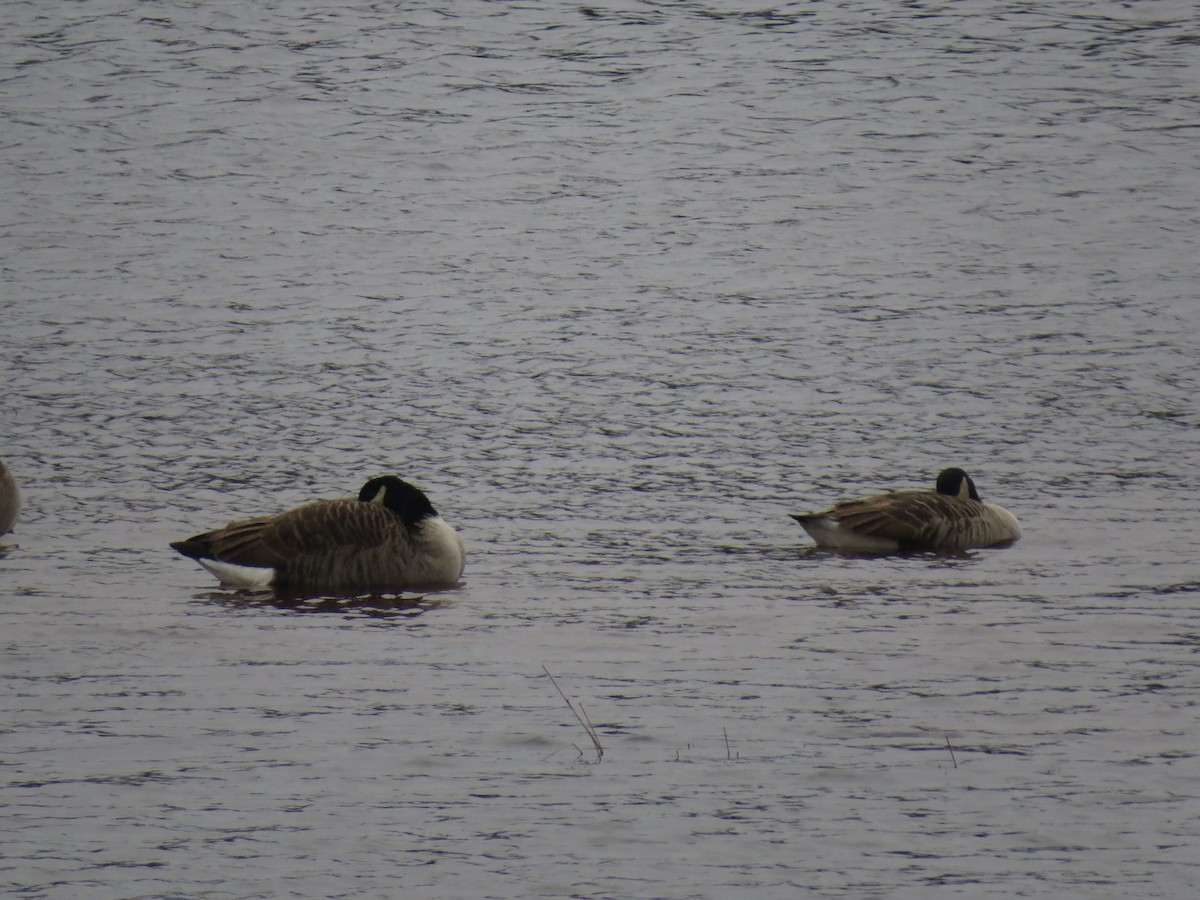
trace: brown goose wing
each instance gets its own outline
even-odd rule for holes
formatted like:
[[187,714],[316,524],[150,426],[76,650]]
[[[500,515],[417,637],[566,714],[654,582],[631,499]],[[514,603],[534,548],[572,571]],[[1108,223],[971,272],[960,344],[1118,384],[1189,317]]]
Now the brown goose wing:
[[260,537],[264,530],[271,525],[275,517],[267,516],[233,522],[222,528],[196,535],[188,539],[170,543],[171,547],[187,557],[198,560],[213,559],[244,565],[270,567],[275,565],[278,561],[271,551],[260,543]]
[[903,491],[839,504],[826,514],[843,528],[858,534],[894,540],[903,548],[938,547],[953,543],[957,534],[968,528],[970,522],[981,515],[983,508],[978,502],[928,491]]
[[285,557],[320,555],[338,547],[372,548],[393,540],[402,528],[399,517],[380,504],[347,499],[316,502],[296,509],[274,519],[259,537],[260,542],[278,554]]
[[[369,548],[379,546],[390,538],[394,539],[399,523],[397,517],[381,505],[352,500],[328,500],[308,504],[273,517],[261,517],[235,522],[217,530],[180,543],[186,545],[205,545],[203,556],[238,565],[278,568],[297,558],[329,554],[339,547]],[[182,547],[176,547],[189,555]]]

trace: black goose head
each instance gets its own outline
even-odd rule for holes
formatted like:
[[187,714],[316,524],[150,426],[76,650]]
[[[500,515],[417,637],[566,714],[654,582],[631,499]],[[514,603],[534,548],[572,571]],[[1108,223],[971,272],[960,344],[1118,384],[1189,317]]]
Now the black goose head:
[[948,468],[940,471],[936,484],[937,493],[980,501],[974,482],[966,472],[960,468]]
[[358,499],[364,502],[379,503],[397,515],[409,527],[415,526],[424,519],[438,514],[427,497],[421,490],[395,476],[388,475],[371,479],[360,490]]

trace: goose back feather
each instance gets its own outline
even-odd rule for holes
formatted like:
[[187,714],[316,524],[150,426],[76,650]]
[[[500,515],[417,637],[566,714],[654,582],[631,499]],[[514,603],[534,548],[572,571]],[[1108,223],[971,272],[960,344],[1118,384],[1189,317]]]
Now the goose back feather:
[[17,484],[11,473],[4,463],[0,460],[0,535],[11,532],[18,519],[21,508],[21,495]]

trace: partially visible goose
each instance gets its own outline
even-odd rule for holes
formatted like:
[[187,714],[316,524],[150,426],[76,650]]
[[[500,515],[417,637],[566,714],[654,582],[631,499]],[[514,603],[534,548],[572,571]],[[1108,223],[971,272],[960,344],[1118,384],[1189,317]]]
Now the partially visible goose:
[[367,481],[356,499],[321,500],[276,515],[247,519],[170,545],[174,549],[197,562],[228,586],[255,589],[273,588],[287,592],[438,590],[456,585],[464,569],[465,551],[459,535],[440,517],[422,490],[390,474]]
[[960,468],[947,468],[938,475],[935,491],[899,491],[841,503],[824,512],[807,515],[792,515],[820,547],[865,552],[885,552],[923,550],[960,550],[1011,544],[1021,536],[1019,524],[1013,514],[998,506],[982,502],[971,477]]
[[6,534],[12,531],[21,510],[21,495],[15,480],[3,462],[0,460],[0,535]]

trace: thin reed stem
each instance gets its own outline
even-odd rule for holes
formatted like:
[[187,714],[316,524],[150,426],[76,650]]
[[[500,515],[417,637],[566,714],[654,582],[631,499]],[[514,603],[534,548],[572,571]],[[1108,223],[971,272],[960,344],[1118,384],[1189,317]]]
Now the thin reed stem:
[[604,750],[595,728],[592,724],[581,704],[580,707],[581,713],[563,691],[554,677],[548,670],[544,664],[543,670],[554,686],[562,699],[590,738],[596,753],[597,763],[603,759]]

